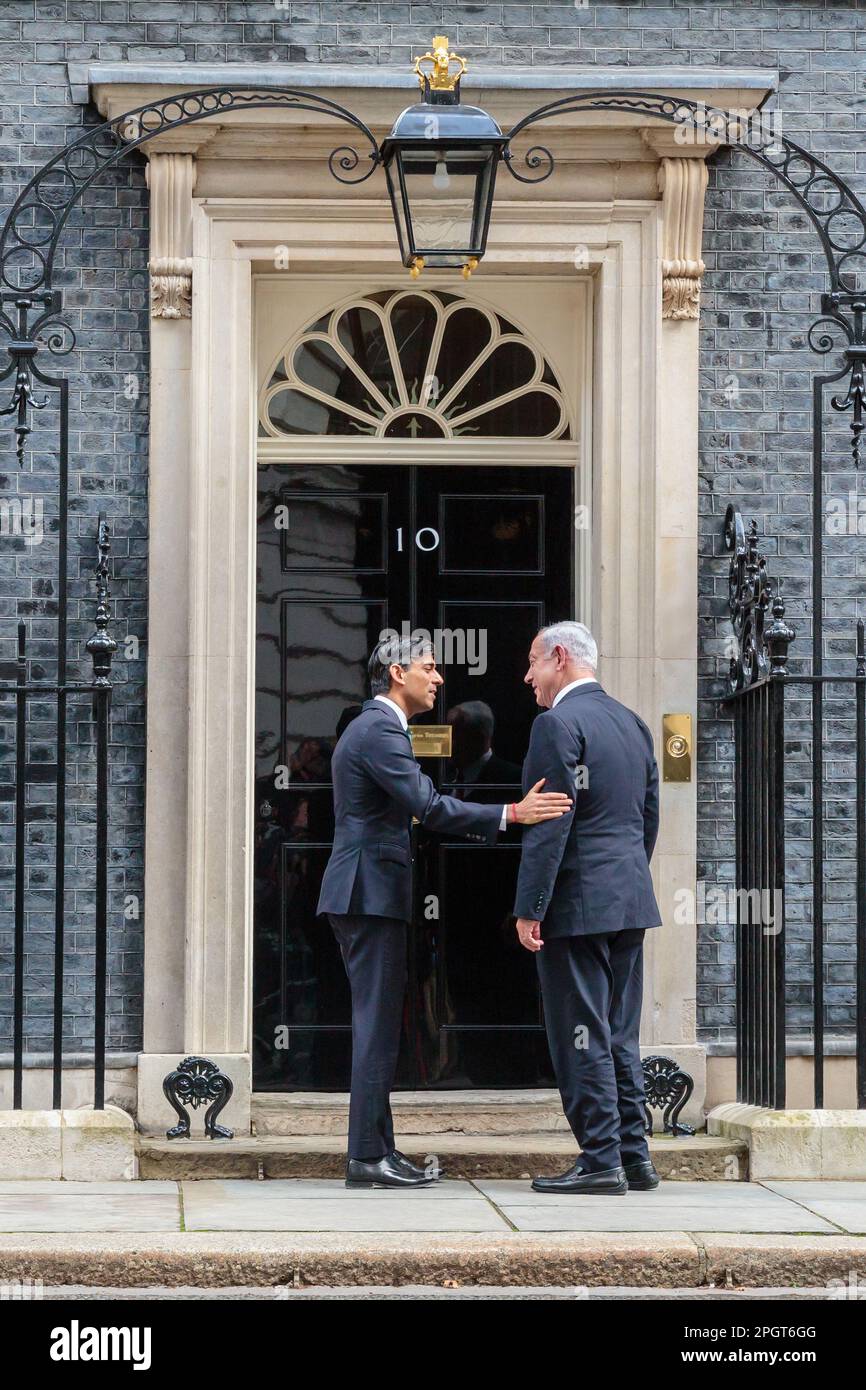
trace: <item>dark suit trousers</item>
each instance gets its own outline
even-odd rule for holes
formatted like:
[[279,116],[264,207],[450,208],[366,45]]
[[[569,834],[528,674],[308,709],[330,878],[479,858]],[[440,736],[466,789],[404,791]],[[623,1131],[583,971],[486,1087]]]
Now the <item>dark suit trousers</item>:
[[642,952],[645,928],[548,939],[536,956],[544,1004],[547,1036],[565,1114],[582,1151],[582,1167],[593,1172],[650,1158],[644,1127],[644,1082],[639,1049],[639,1028],[642,998],[643,966]]
[[350,984],[352,1000],[352,1059],[348,1146],[348,1158],[376,1159],[395,1150],[394,1133],[389,1097],[396,1071],[406,985],[407,929],[404,921],[383,917],[328,914],[339,945]]

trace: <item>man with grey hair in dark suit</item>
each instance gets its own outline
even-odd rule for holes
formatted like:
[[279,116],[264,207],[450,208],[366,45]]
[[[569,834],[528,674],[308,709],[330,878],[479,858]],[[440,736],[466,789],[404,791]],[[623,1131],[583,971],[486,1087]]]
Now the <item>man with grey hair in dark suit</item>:
[[573,805],[569,794],[540,792],[542,782],[528,790],[522,801],[510,806],[481,804],[440,795],[415,760],[408,731],[409,717],[432,709],[442,680],[429,643],[391,637],[379,642],[370,657],[368,671],[372,696],[339,738],[332,759],[335,824],[334,843],[322,883],[317,912],[329,915],[350,982],[352,998],[352,1068],[346,1184],[353,1187],[416,1187],[439,1177],[415,1166],[396,1149],[389,1096],[396,1068],[406,979],[407,923],[411,917],[411,823],[413,817],[430,830],[464,835],[470,840],[492,842],[510,821],[528,826],[563,815]]
[[650,731],[635,713],[609,696],[596,679],[597,646],[588,628],[577,622],[563,622],[541,629],[531,645],[526,679],[543,711],[534,721],[523,774],[524,786],[544,776],[547,787],[574,795],[574,810],[556,821],[531,828],[523,836],[515,908],[520,942],[536,956],[544,1004],[547,1035],[564,1111],[582,1152],[577,1162],[562,1176],[534,1180],[533,1189],[549,1193],[625,1195],[629,1189],[653,1190],[659,1183],[645,1136],[645,1093],[639,1046],[642,993],[642,956],[645,931],[661,924],[648,865],[658,833],[658,774]]

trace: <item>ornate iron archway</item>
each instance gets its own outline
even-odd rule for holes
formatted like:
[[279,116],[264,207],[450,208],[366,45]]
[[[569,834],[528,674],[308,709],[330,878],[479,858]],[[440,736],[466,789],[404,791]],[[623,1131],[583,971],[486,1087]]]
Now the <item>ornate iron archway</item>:
[[[63,1003],[64,867],[63,810],[66,792],[66,709],[71,695],[91,695],[95,728],[95,1105],[104,1102],[108,815],[108,765],[111,657],[117,645],[108,631],[108,526],[104,516],[98,521],[96,629],[85,645],[94,663],[90,682],[67,682],[68,561],[69,380],[43,372],[40,355],[67,356],[76,344],[71,328],[63,319],[63,292],[55,283],[56,253],[72,210],[101,175],[148,141],[179,128],[237,108],[315,111],[353,129],[367,143],[369,168],[354,146],[338,146],[328,160],[332,174],[343,183],[360,183],[372,175],[383,160],[373,133],[358,117],[334,101],[295,89],[261,91],[229,86],[176,95],[154,101],[89,130],[36,172],[19,195],[0,232],[0,328],[8,363],[0,373],[0,383],[13,380],[0,414],[13,418],[18,462],[22,466],[35,412],[46,409],[50,398],[40,388],[58,393],[58,436],[57,680],[47,682],[33,678],[24,621],[18,623],[16,680],[0,684],[0,698],[15,696],[15,915],[13,945],[13,1104],[20,1108],[23,1063],[25,880],[26,715],[30,697],[56,700],[56,844],[54,874],[53,1104],[61,1104]],[[823,162],[767,125],[759,115],[742,116],[663,94],[616,92],[571,96],[533,110],[510,130],[501,155],[512,176],[526,183],[541,182],[553,173],[553,156],[541,145],[516,155],[512,142],[535,124],[568,113],[606,111],[645,116],[679,126],[688,137],[739,147],[778,180],[814,225],[826,259],[828,279],[821,314],[809,331],[809,344],[819,356],[841,351],[842,366],[813,381],[813,675],[821,671],[823,401],[826,386],[847,380],[847,388],[830,399],[833,411],[850,415],[853,462],[859,467],[861,435],[864,429],[866,337],[866,211],[849,186]],[[815,728],[821,729],[820,693]]]

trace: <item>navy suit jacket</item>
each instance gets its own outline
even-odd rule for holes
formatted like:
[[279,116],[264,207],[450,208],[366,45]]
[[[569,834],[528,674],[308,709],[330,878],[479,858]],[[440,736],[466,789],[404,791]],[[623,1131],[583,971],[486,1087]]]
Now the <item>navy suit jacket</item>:
[[339,738],[332,759],[335,820],[334,844],[322,883],[317,912],[380,916],[410,920],[412,915],[410,830],[413,816],[430,830],[465,836],[472,841],[495,843],[502,815],[502,805],[488,805],[440,795],[416,761],[408,733],[402,727],[396,712],[380,701],[369,700]]
[[661,921],[648,866],[658,833],[658,773],[650,731],[640,718],[594,683],[579,686],[535,719],[523,771],[524,790],[544,776],[544,790],[566,792],[574,798],[573,810],[559,819],[524,828],[514,915],[543,922],[542,939],[659,926]]

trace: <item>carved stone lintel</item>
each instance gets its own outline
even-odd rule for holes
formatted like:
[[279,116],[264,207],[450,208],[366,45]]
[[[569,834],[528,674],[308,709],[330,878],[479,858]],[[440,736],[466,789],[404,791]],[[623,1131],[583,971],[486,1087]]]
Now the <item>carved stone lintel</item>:
[[701,277],[705,269],[701,251],[704,199],[709,174],[704,160],[699,158],[662,158],[659,167],[659,187],[663,197],[662,259],[662,315],[665,320],[698,319]]
[[192,197],[195,181],[195,159],[190,153],[161,153],[152,156],[147,167],[147,180],[150,191],[151,225],[149,266],[151,277],[151,313],[154,318],[177,319],[191,317],[192,249]]

